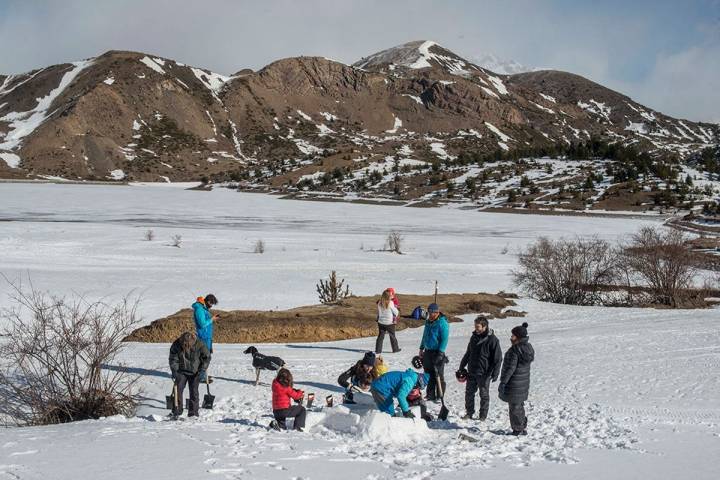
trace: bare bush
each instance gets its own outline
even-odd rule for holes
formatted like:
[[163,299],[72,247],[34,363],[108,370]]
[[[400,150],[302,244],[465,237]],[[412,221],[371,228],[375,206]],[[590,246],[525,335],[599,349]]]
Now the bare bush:
[[176,234],[171,237],[171,243],[170,245],[174,247],[180,248],[182,243],[182,236],[178,234]]
[[607,241],[595,238],[587,239],[577,238],[573,240],[562,239],[554,240],[542,237],[519,254],[519,267],[512,272],[514,283],[531,296],[543,301],[566,304],[583,305],[603,304],[602,287],[614,281],[616,269],[616,251]]
[[349,287],[344,285],[345,280],[343,279],[338,281],[337,276],[335,271],[332,271],[328,280],[320,280],[316,287],[317,292],[321,303],[326,304],[334,304],[339,303],[344,299],[350,296],[351,294]]
[[396,231],[391,231],[388,235],[385,242],[385,250],[399,254],[402,254],[402,247],[404,240],[404,238],[400,232]]
[[263,254],[265,251],[265,242],[259,238],[254,245],[254,249],[253,252],[257,254]]
[[632,237],[622,250],[621,260],[624,267],[629,271],[631,275],[636,276],[641,284],[649,288],[652,303],[656,303],[676,307],[680,306],[693,286],[693,280],[698,272],[697,259],[691,248],[687,243],[687,238],[683,232],[675,229],[664,228],[644,227]]
[[82,298],[65,299],[49,296],[32,289],[27,293],[15,287],[15,307],[2,312],[2,318],[7,322],[1,333],[6,337],[0,346],[0,395],[3,399],[0,409],[5,424],[28,425],[53,424],[120,414],[133,415],[137,399],[134,391],[135,378],[124,367],[112,364],[123,347],[122,340],[139,322],[137,311],[138,302],[125,298],[116,305],[110,305],[100,302],[89,303]]
[[144,235],[144,239],[147,241],[153,241],[155,238],[155,233],[152,229],[148,229],[145,233]]

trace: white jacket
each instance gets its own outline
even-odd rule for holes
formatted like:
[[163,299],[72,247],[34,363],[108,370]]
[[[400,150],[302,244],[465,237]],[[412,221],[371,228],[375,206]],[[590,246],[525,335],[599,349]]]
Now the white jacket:
[[378,311],[377,320],[379,324],[386,325],[391,325],[395,323],[394,318],[398,316],[399,312],[397,308],[391,300],[388,308],[383,308],[378,302],[377,307]]

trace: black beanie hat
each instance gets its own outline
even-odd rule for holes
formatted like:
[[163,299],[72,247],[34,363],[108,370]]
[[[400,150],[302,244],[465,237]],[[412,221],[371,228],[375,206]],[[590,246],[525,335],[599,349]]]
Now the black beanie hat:
[[517,326],[512,329],[511,331],[512,335],[516,336],[518,338],[524,338],[528,336],[527,327],[528,329],[528,323],[524,322],[521,326]]
[[375,366],[376,356],[374,352],[367,351],[369,352],[366,352],[362,360],[362,364],[364,365],[371,366]]

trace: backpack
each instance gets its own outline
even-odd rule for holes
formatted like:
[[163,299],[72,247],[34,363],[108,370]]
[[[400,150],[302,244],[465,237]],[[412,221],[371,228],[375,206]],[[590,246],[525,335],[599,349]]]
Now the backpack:
[[410,318],[418,320],[424,318],[425,314],[425,312],[422,306],[417,306],[413,311]]

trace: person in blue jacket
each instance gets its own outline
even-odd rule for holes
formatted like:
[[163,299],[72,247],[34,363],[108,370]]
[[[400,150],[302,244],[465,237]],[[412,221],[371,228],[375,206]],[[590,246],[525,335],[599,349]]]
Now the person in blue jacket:
[[[197,337],[204,343],[211,354],[213,353],[213,348],[212,344],[213,338],[213,326],[214,322],[219,316],[211,314],[210,309],[218,303],[217,299],[213,294],[209,294],[204,297],[198,297],[196,302],[192,306]],[[206,381],[210,382],[210,378],[201,378],[200,381]]]
[[404,371],[390,371],[373,381],[370,389],[373,397],[379,410],[394,416],[395,414],[395,408],[394,399],[397,399],[400,408],[405,418],[414,418],[414,414],[411,412],[407,397],[413,389],[417,387],[422,389],[428,380],[428,374],[420,374],[411,369]]
[[[440,396],[444,395],[446,384],[444,378],[444,366],[448,362],[445,352],[447,347],[449,336],[449,326],[447,318],[440,310],[439,306],[435,303],[431,303],[428,307],[428,317],[425,322],[423,335],[420,346],[419,355],[421,357],[424,371],[429,375],[429,380],[427,384],[427,400],[432,401],[437,401]],[[438,388],[438,381],[442,388],[442,393]]]

